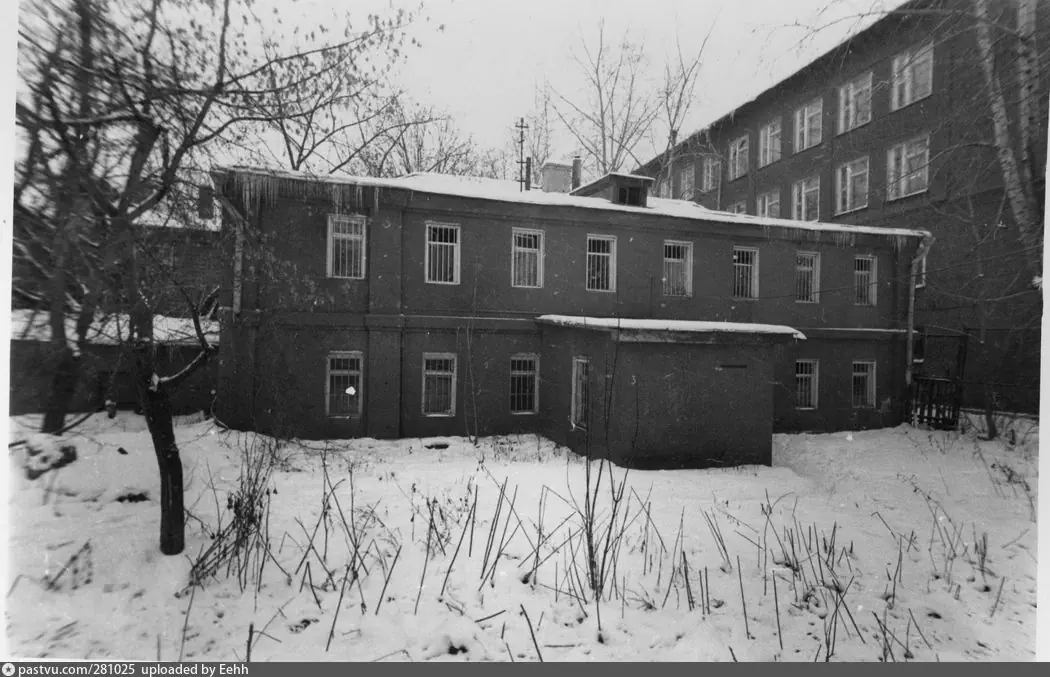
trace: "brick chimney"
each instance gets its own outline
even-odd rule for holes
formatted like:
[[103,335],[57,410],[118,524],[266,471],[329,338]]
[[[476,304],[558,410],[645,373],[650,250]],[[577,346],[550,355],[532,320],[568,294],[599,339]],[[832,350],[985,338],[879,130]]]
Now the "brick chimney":
[[571,189],[572,169],[571,165],[553,162],[545,162],[541,169],[542,191],[547,192],[568,193]]

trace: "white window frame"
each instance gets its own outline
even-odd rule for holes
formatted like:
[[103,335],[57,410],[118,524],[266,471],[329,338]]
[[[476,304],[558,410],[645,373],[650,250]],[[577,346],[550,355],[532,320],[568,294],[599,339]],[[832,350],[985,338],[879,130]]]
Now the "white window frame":
[[705,155],[703,159],[701,191],[706,193],[711,192],[717,189],[720,183],[721,175],[721,160],[717,156],[711,155]]
[[[815,410],[819,408],[819,360],[815,359],[798,359],[795,363],[795,409],[800,410]],[[802,380],[808,381],[808,386],[811,404],[803,406],[799,404],[801,398],[799,396],[802,389]],[[806,364],[810,369],[809,373],[800,373],[799,367]]]
[[[543,230],[520,228],[512,228],[511,286],[515,288],[525,288],[536,289],[544,287],[545,239],[545,234]],[[518,266],[520,261],[524,261],[534,253],[536,264],[536,284],[528,284],[520,283],[518,273]],[[518,236],[536,236],[538,245],[536,249],[525,248],[518,245]]]
[[[854,305],[858,306],[869,307],[877,306],[877,291],[878,285],[877,262],[877,257],[873,255],[856,255],[854,259]],[[862,260],[871,262],[869,271],[861,271],[857,269],[857,263]],[[861,299],[861,289],[866,286],[868,289],[867,295]],[[860,276],[868,275],[868,281],[863,283]]]
[[[821,144],[822,136],[823,98],[818,98],[797,108],[794,115],[795,129],[795,142],[794,153],[799,153]],[[809,122],[816,119],[815,130],[811,131]]]
[[758,166],[761,168],[769,165],[781,159],[781,144],[782,122],[779,117],[765,124],[760,130],[759,137],[759,155]]
[[[426,221],[425,226],[426,247],[424,256],[425,276],[425,283],[430,284],[453,285],[460,285],[462,233],[461,227],[457,224]],[[431,241],[432,228],[440,228],[453,229],[456,234],[456,241],[451,246],[453,254],[453,273],[454,277],[453,281],[431,279],[431,247],[449,248],[449,243]]]
[[[840,135],[869,123],[873,115],[872,102],[873,74],[869,72],[842,85],[839,90],[838,131]],[[867,98],[866,110],[862,110],[861,103]]]
[[679,195],[680,199],[691,200],[695,194],[695,165],[691,162],[679,170]]
[[726,208],[726,211],[733,214],[747,214],[747,204],[746,200],[741,200],[733,203]]
[[920,265],[918,274],[914,282],[915,289],[925,288],[927,284],[927,262],[928,254],[920,258]]
[[[509,384],[510,414],[515,415],[535,415],[539,412],[540,359],[539,355],[530,353],[519,353],[511,356],[509,366]],[[529,377],[530,375],[533,381],[533,394],[529,409],[515,410],[515,396],[521,394],[514,391],[515,377]],[[515,362],[532,361],[532,371],[515,369]]]
[[[325,358],[325,412],[327,417],[347,419],[361,416],[363,399],[361,391],[363,390],[363,371],[364,367],[363,352],[357,351],[338,350],[340,351],[330,351]],[[332,378],[336,375],[357,376],[356,410],[345,413],[339,412],[333,413],[331,405],[332,394],[331,390],[332,384]],[[332,369],[332,358],[357,360],[357,369]]]
[[[892,59],[891,84],[891,112],[896,111],[929,97],[933,91],[934,60],[933,43],[927,43],[921,46],[912,48],[898,54]],[[917,80],[917,75],[923,66],[928,67],[927,80],[923,83]],[[925,85],[925,91],[916,88],[920,85]]]
[[[869,158],[865,156],[839,165],[836,170],[836,214],[842,214],[866,208],[869,204],[870,186]],[[863,193],[863,202],[854,194],[855,180],[859,177],[863,177],[864,188]]]
[[657,184],[657,197],[666,199],[670,197],[671,190],[670,187],[670,177],[663,177]]
[[[617,237],[615,236],[596,234],[587,234],[587,241],[585,267],[585,287],[587,291],[610,293],[616,293],[617,275]],[[590,264],[592,256],[599,257],[608,257],[609,261],[609,289],[591,288]],[[590,243],[593,241],[604,241],[611,242],[610,253],[594,253],[590,252]]]
[[[759,297],[759,249],[751,247],[733,246],[733,270],[732,281],[733,287],[732,294],[734,299],[739,300],[757,300]],[[750,266],[750,274],[748,283],[749,287],[750,295],[740,295],[737,283],[738,277],[737,272],[739,267],[745,266]],[[750,253],[752,258],[750,263],[737,262],[735,259],[738,253]]]
[[[877,363],[873,360],[857,360],[852,362],[851,393],[851,404],[854,409],[871,409],[875,408],[877,401]],[[859,404],[857,398],[856,380],[858,376],[867,376],[867,380],[863,400]],[[863,369],[857,369],[863,365]]]
[[732,181],[747,175],[749,167],[749,138],[746,134],[733,140],[729,146],[729,180]]
[[[367,227],[367,220],[364,216],[329,214],[327,218],[327,240],[326,271],[327,277],[341,279],[364,279],[366,275],[367,249],[366,231]],[[337,274],[335,256],[335,240],[359,241],[360,248],[359,274]],[[338,225],[358,226],[360,232],[343,233],[337,232]],[[348,260],[348,267],[353,267]]]
[[[792,186],[792,219],[800,221],[818,221],[820,217],[820,175],[818,174],[796,181]],[[816,213],[812,219],[806,219],[805,208],[806,198],[810,193],[815,193],[816,207]],[[815,181],[815,187],[809,184]]]
[[[422,358],[422,391],[421,412],[424,417],[433,418],[446,418],[455,416],[456,410],[458,371],[458,356],[454,353],[430,353],[424,352]],[[447,376],[451,375],[450,405],[448,410],[437,412],[427,412],[427,376]],[[452,360],[452,367],[451,374],[443,371],[427,371],[427,360]]]
[[[756,211],[759,216],[770,218],[782,218],[782,213],[780,208],[781,196],[780,187],[773,190],[768,191],[759,195],[756,200]],[[770,214],[770,207],[773,203],[777,205],[777,213],[775,216]]]
[[[693,242],[670,240],[664,240],[663,275],[663,296],[675,298],[687,298],[692,297],[693,289],[692,269],[693,265]],[[669,279],[669,272],[674,270],[673,266],[677,263],[681,263],[683,276],[684,293],[671,293],[677,291],[672,285]],[[684,247],[684,258],[679,259],[673,258],[668,258],[668,247]]]
[[[887,152],[887,200],[892,201],[923,193],[929,190],[930,136],[926,134],[894,145]],[[921,177],[922,188],[908,190],[909,179]],[[920,168],[912,171],[906,171],[909,161],[922,157]]]
[[[589,359],[581,356],[574,356],[572,362],[572,371],[570,424],[575,428],[586,430],[590,411],[589,402],[590,385],[589,372]],[[586,378],[581,389],[580,373],[581,366],[586,367]]]
[[[809,251],[796,251],[795,286],[795,303],[816,304],[820,302],[820,253]],[[800,285],[800,276],[805,272],[812,272],[812,280],[810,286],[810,293],[808,297],[802,297]],[[812,263],[808,268],[803,266],[802,261],[803,257],[807,257],[811,259]]]

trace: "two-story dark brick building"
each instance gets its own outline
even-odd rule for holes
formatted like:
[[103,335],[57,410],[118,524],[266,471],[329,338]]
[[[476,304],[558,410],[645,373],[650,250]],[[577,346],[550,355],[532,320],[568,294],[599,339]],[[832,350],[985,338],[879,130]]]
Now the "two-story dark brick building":
[[296,173],[229,167],[213,174],[230,245],[222,302],[227,310],[219,359],[219,416],[226,424],[306,437],[389,437],[536,432],[581,450],[652,464],[693,465],[769,461],[771,430],[828,430],[894,425],[901,420],[909,340],[910,272],[929,242],[924,231],[728,215],[686,201],[649,198],[647,178],[613,174],[568,193],[519,191],[516,183],[422,174],[393,179],[316,177]]
[[[987,399],[1006,409],[1034,410],[1038,406],[1041,296],[1032,283],[1031,247],[1019,237],[1004,190],[1003,172],[996,152],[987,84],[976,36],[973,3],[968,0],[913,0],[890,12],[863,31],[635,171],[657,179],[657,192],[730,212],[887,227],[928,229],[938,240],[927,261],[916,305],[918,323],[932,336],[968,336],[969,355],[963,380],[966,403],[982,407]],[[1016,61],[1018,45],[1017,2],[992,2],[988,21],[996,55],[995,70],[1013,124],[1018,124]],[[1035,173],[1031,183],[1043,215],[1045,180],[1050,16],[1046,3],[1036,3],[1037,92],[1032,99],[1038,107],[1037,147],[1029,148]],[[939,377],[955,369],[955,349],[943,360],[927,359],[926,372]],[[1041,255],[1042,222],[1037,233]]]

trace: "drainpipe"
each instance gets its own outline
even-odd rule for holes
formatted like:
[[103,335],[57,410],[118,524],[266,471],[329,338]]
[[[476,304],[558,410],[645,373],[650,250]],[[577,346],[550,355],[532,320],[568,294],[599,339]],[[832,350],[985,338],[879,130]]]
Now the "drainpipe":
[[907,323],[906,384],[910,389],[913,379],[913,368],[916,287],[915,283],[919,274],[920,266],[928,254],[934,240],[932,234],[928,234],[923,237],[915,256],[912,260],[910,266],[908,312]]

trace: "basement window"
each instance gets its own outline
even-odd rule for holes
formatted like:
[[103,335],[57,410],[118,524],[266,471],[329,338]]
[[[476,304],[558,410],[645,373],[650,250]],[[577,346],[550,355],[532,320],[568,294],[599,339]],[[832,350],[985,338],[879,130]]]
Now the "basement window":
[[354,351],[335,351],[327,355],[326,414],[331,417],[349,417],[361,415],[362,362],[362,353]]
[[422,412],[424,416],[433,417],[451,417],[455,415],[455,410],[457,371],[457,355],[450,353],[423,353],[423,373]]
[[520,354],[510,357],[510,411],[514,414],[535,414],[538,410],[538,379],[539,359],[537,355]]

